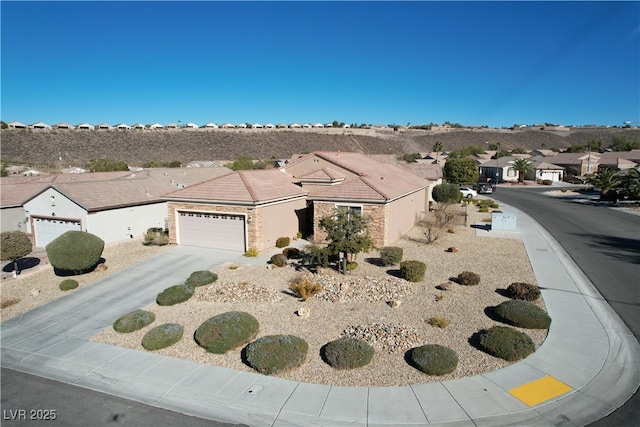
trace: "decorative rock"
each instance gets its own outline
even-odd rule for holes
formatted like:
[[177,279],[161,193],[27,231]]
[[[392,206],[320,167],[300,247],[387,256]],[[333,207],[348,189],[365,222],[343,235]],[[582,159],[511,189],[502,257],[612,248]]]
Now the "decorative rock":
[[387,301],[387,303],[390,307],[395,308],[396,308],[402,305],[403,302],[400,300],[389,300],[391,301]]
[[447,250],[447,252],[456,253],[460,252],[459,249],[460,248],[454,247],[449,247]]
[[349,290],[349,284],[347,283],[341,283],[340,286],[340,290],[341,292],[345,292]]
[[109,268],[108,267],[105,263],[101,263],[96,266],[94,271],[105,271]]
[[451,289],[454,284],[450,281],[446,282],[437,286],[438,289],[446,291]]
[[301,307],[296,312],[299,317],[304,318],[308,318],[310,315],[310,309],[306,307]]

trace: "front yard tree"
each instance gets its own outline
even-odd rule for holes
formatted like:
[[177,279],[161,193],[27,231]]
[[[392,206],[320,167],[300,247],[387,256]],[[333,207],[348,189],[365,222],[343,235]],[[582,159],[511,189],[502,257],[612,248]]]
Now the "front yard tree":
[[640,169],[636,168],[626,170],[626,173],[620,175],[620,181],[616,187],[616,192],[617,190],[619,196],[629,199],[634,200],[640,200]]
[[443,175],[446,181],[449,183],[460,185],[461,184],[472,184],[477,182],[479,177],[479,171],[475,159],[471,157],[452,158],[448,158],[443,168]]
[[18,231],[1,232],[1,237],[0,250],[1,254],[0,259],[5,260],[14,261],[14,270],[15,274],[19,274],[18,267],[18,260],[32,252],[32,243],[28,236],[24,232]]
[[438,203],[450,204],[459,203],[462,199],[462,194],[458,185],[449,183],[445,183],[437,185],[433,188],[432,195],[433,199]]
[[443,149],[443,142],[441,141],[437,141],[434,143],[433,150],[435,153],[436,151],[436,164],[440,163],[439,162],[439,155],[440,153]]
[[518,182],[522,183],[524,181],[524,177],[526,173],[531,171],[534,169],[532,163],[530,159],[520,158],[516,158],[513,162],[512,166],[514,170],[518,172]]
[[596,174],[588,176],[587,182],[592,185],[596,188],[600,190],[600,199],[607,200],[609,191],[618,186],[621,182],[621,177],[614,171],[608,168],[602,168]]
[[368,219],[362,215],[348,208],[338,208],[333,215],[321,219],[319,224],[321,228],[327,232],[327,238],[330,242],[327,247],[330,255],[338,255],[342,252],[345,256],[345,261],[353,261],[358,253],[367,252],[373,248],[373,241],[370,236],[368,230]]

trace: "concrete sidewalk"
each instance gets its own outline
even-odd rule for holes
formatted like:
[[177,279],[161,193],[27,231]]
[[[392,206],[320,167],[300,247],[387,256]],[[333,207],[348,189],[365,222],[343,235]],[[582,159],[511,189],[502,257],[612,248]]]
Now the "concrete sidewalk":
[[[546,341],[533,355],[504,369],[458,380],[399,387],[336,387],[303,383],[222,368],[88,341],[89,337],[112,324],[113,320],[124,312],[145,306],[163,289],[180,281],[194,270],[209,269],[223,262],[247,262],[232,253],[180,247],[168,251],[139,267],[124,272],[1,324],[1,366],[57,380],[197,417],[260,426],[428,425],[469,426],[531,425],[585,425],[605,416],[623,404],[640,385],[640,344],[555,240],[524,213],[508,208],[518,216],[518,231],[524,243],[553,323]],[[166,264],[172,263],[171,276],[167,278]]]

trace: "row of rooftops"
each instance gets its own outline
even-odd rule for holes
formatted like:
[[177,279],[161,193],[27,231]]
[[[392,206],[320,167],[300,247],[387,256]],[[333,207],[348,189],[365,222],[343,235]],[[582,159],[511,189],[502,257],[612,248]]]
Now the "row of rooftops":
[[[7,129],[23,130],[27,129],[38,130],[167,130],[190,129],[245,129],[249,128],[256,129],[307,129],[330,128],[334,127],[332,123],[328,123],[324,124],[320,123],[311,124],[307,123],[300,124],[296,123],[287,124],[281,123],[275,125],[270,123],[263,125],[259,123],[250,124],[248,123],[242,123],[236,124],[226,123],[219,125],[215,123],[208,123],[201,126],[194,123],[188,123],[183,125],[175,123],[164,125],[157,123],[147,125],[140,123],[129,125],[125,123],[121,123],[113,125],[106,123],[102,123],[94,125],[87,123],[82,123],[75,125],[63,122],[52,125],[42,122],[38,122],[31,124],[27,124],[17,121],[7,123]],[[342,123],[341,128],[349,128],[350,126]]]

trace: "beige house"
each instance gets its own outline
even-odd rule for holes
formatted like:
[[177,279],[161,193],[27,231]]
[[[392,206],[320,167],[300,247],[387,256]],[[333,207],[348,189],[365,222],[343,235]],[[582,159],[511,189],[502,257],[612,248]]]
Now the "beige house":
[[322,218],[332,215],[337,208],[346,208],[370,218],[370,232],[377,247],[391,244],[416,224],[427,209],[427,192],[430,182],[394,165],[384,164],[358,153],[315,152],[300,157],[279,169],[234,172],[167,194],[162,198],[168,202],[168,228],[172,243],[240,251],[252,248],[260,251],[274,247],[277,239],[284,236],[292,238],[299,232],[306,236],[312,235],[317,239],[324,238],[318,224]]

